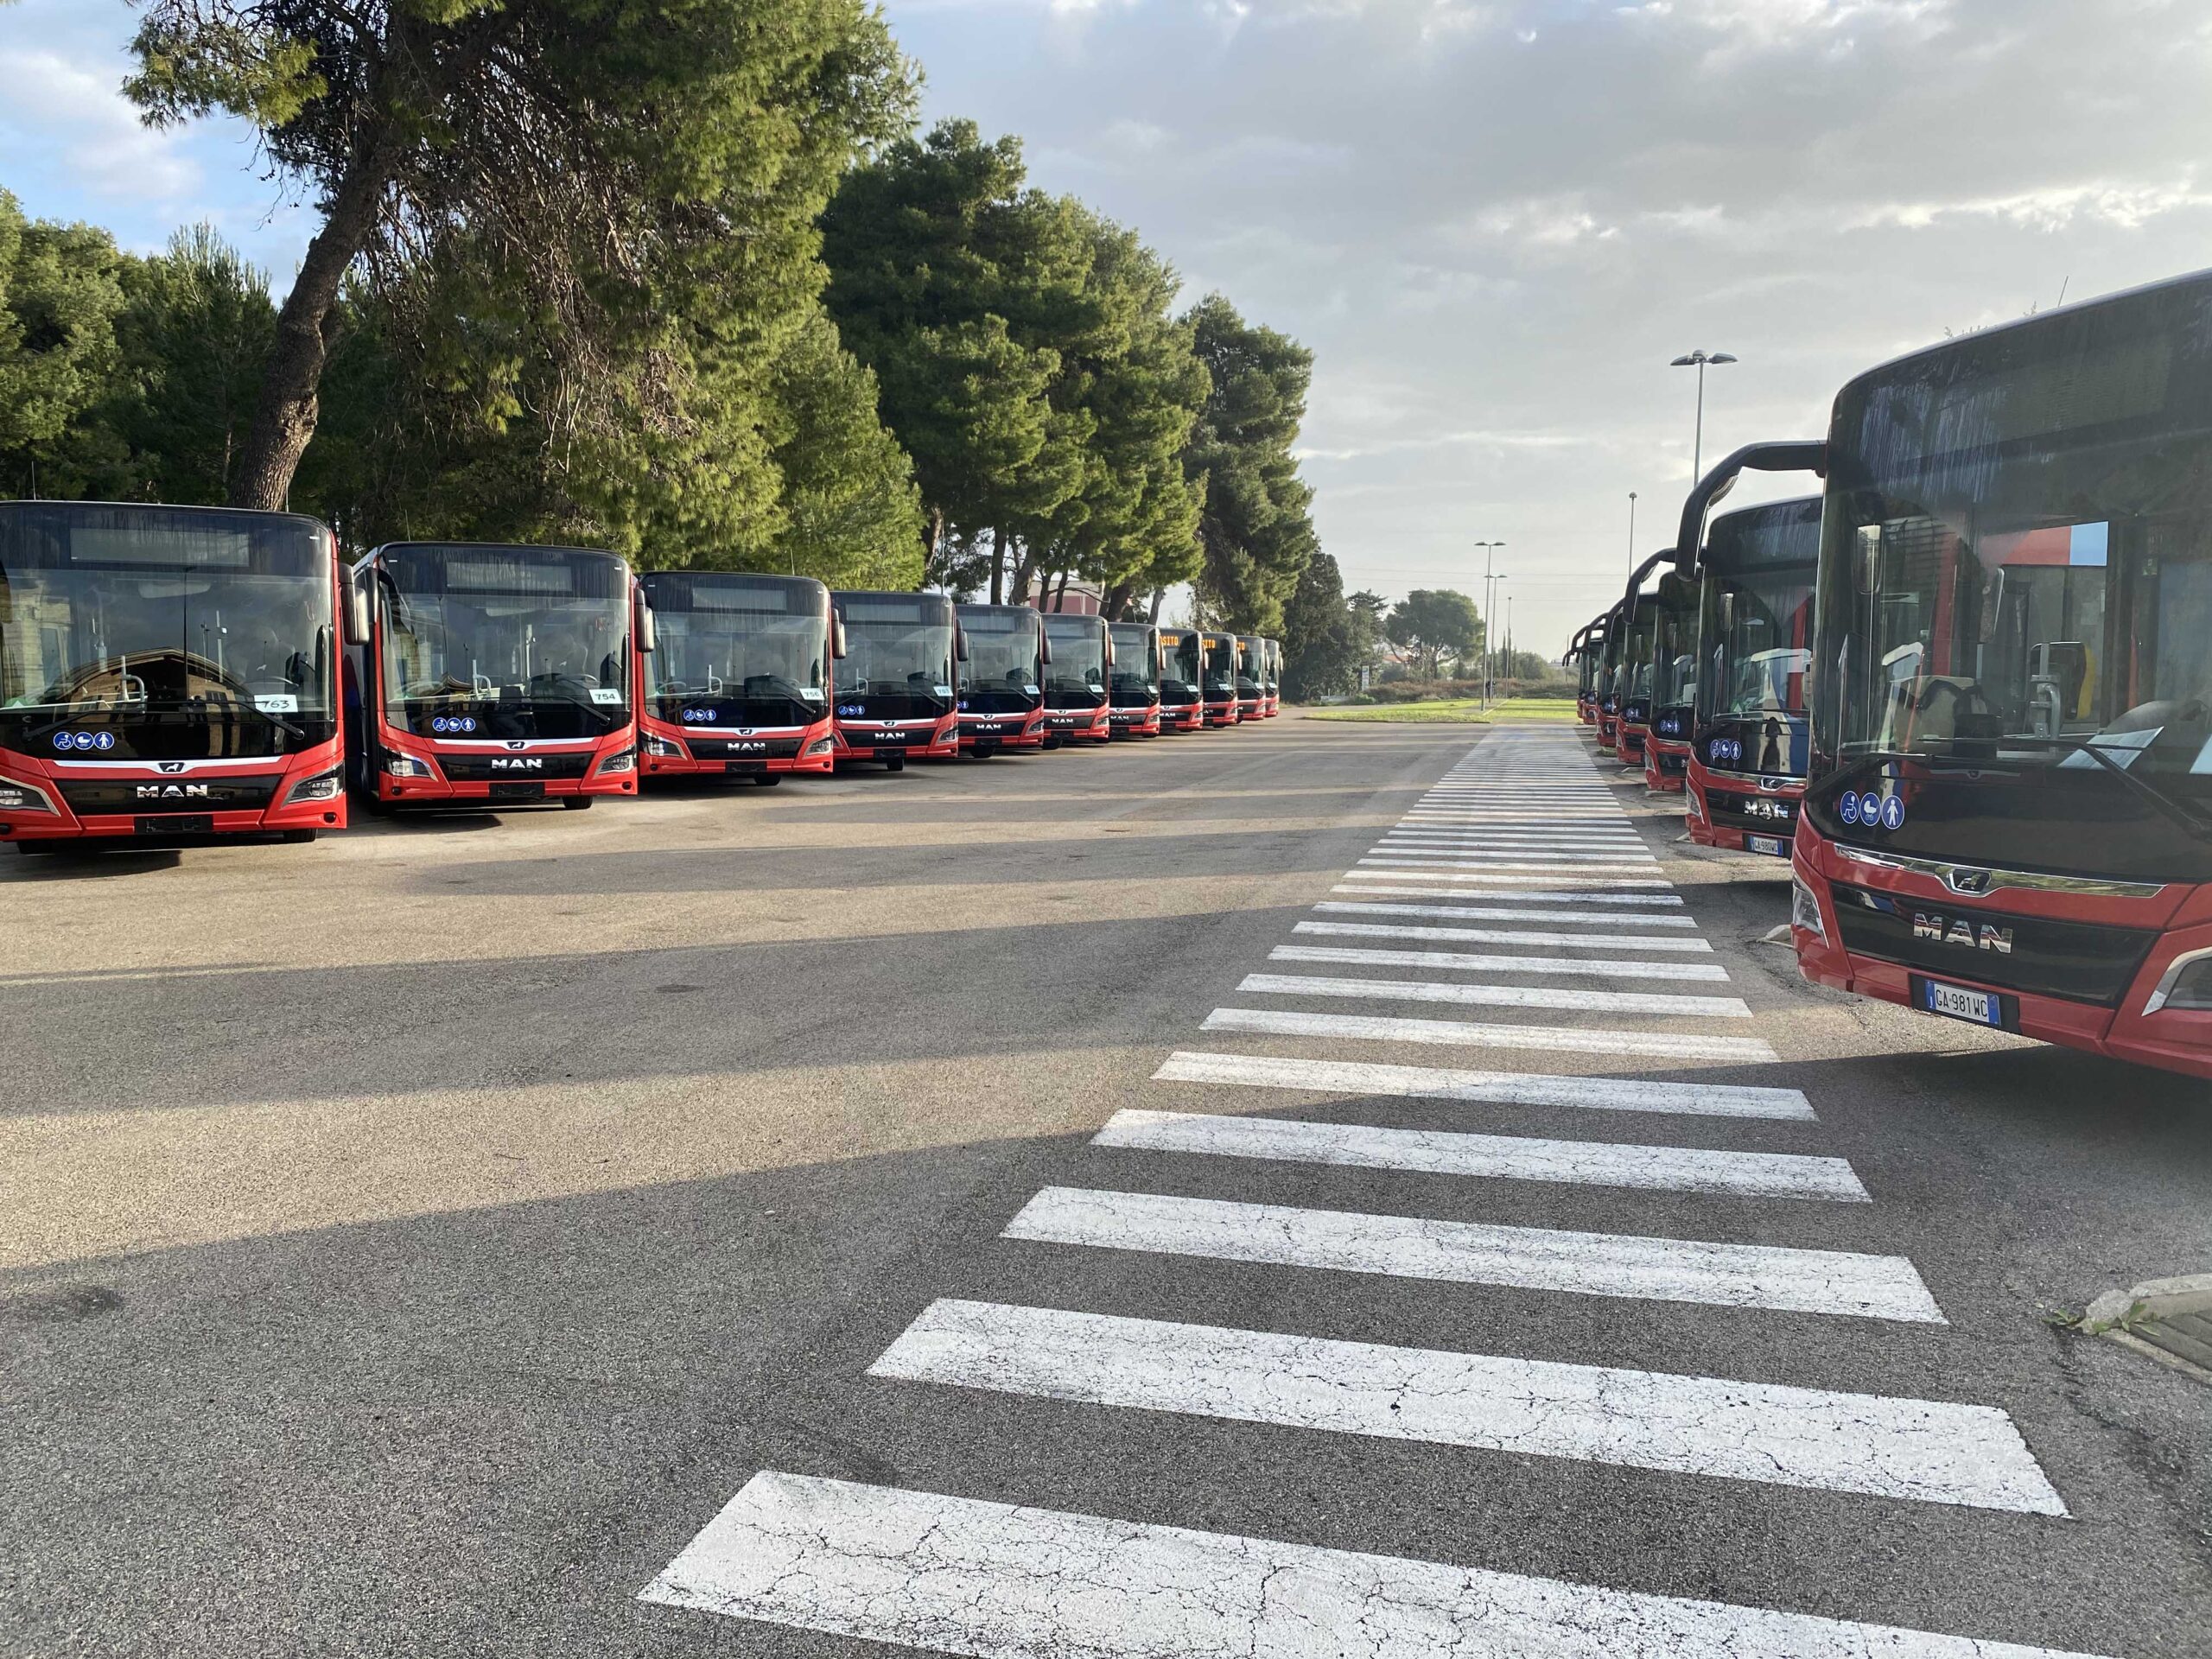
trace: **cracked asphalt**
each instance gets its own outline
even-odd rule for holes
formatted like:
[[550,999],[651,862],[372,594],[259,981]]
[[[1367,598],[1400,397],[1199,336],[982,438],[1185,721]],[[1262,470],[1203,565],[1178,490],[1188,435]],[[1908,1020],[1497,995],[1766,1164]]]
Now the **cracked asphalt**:
[[[909,1648],[639,1595],[762,1472],[1011,1507],[1048,1580],[1067,1551],[1158,1527],[1217,1535],[1187,1569],[1359,1587],[1339,1552],[1394,1559],[1424,1597],[1490,1573],[2136,1659],[2212,1654],[2212,1389],[2053,1320],[2112,1286],[2212,1268],[2212,1090],[1808,988],[1765,935],[1788,912],[1782,867],[1683,843],[1678,806],[1609,782],[1726,977],[1740,1020],[1312,999],[1309,1012],[1758,1037],[1773,1062],[1453,1047],[1205,1026],[1213,1010],[1292,1006],[1237,987],[1268,959],[1482,734],[1287,718],[1238,733],[537,813],[375,824],[315,844],[0,863],[0,1653],[44,1656],[501,1655],[848,1656]],[[938,1304],[1044,1310],[1277,1338],[1338,1363],[1357,1345],[1998,1408],[2065,1513],[1899,1496],[1900,1466],[1842,1490],[1679,1467],[1693,1450],[1622,1462],[1598,1420],[1639,1397],[1603,1393],[1586,1426],[1532,1453],[1458,1428],[1376,1433],[1358,1380],[1299,1367],[1306,1407],[1208,1370],[1239,1414],[1190,1408],[1173,1368],[1120,1405],[1145,1346],[1027,1354],[1050,1387],[1007,1388],[1002,1356],[954,1380],[871,1371]],[[1948,1323],[1840,1316],[1770,1292],[1709,1301],[1309,1264],[1254,1259],[1004,1236],[1044,1188],[1909,1260]],[[1268,1119],[1295,1150],[1298,1124],[1847,1160],[1868,1202],[1423,1167],[1177,1150],[1146,1141],[1158,1114]],[[1802,1090],[1816,1122],[1154,1078],[1172,1052]],[[1327,975],[1545,988],[1562,976],[1344,966]],[[1313,1652],[1452,1653],[1414,1619]],[[959,1651],[959,1609],[915,1609],[907,1641]],[[1062,1652],[1097,1653],[1071,1613]],[[920,1559],[883,1543],[890,1583]]]

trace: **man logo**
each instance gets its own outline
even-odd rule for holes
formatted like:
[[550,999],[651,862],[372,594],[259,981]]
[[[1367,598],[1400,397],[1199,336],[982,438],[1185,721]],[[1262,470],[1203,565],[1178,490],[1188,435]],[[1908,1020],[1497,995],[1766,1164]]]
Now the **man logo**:
[[187,763],[181,761],[167,761],[159,763],[156,769],[162,772],[172,774],[184,772],[187,769]]
[[1974,895],[1986,893],[1991,885],[1991,872],[1986,869],[1955,868],[1946,873],[1945,880],[1953,890],[1963,894]]
[[493,771],[542,771],[544,764],[543,758],[500,756],[493,758],[491,766]]
[[1967,918],[1916,911],[1913,914],[1914,938],[1956,947],[1978,950],[2007,957],[2013,952],[2014,930],[1983,922],[1978,928]]
[[521,751],[526,747],[526,741],[518,740],[508,740],[505,746],[510,751]]
[[203,784],[142,784],[136,786],[136,798],[141,800],[204,799],[210,798],[210,786]]

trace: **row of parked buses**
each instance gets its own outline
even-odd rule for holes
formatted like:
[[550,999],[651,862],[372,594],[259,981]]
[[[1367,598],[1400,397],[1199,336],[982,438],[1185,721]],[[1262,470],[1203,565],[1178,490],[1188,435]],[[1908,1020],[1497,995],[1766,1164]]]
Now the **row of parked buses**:
[[300,515],[137,505],[0,503],[0,838],[31,853],[96,837],[180,838],[251,833],[302,841],[345,824],[349,796],[372,810],[553,803],[573,808],[638,791],[642,778],[720,773],[766,784],[858,760],[901,771],[908,759],[1032,750],[1236,724],[1277,713],[1281,654],[1275,640],[970,604],[931,593],[835,593],[812,580],[690,570],[637,575],[613,553],[565,547],[409,543],[382,546],[344,570],[330,530]]
[[[1604,747],[1657,790],[1685,790],[1688,830],[1698,842],[1793,861],[1792,940],[1807,978],[1922,1011],[2201,1077],[2212,1077],[2212,271],[1954,339],[1866,372],[1840,390],[1825,442],[1755,444],[1724,461],[1690,493],[1675,546],[1644,562],[1619,601],[1577,632],[1581,715]],[[1808,472],[1821,493],[1711,518],[1708,511],[1745,469]]]

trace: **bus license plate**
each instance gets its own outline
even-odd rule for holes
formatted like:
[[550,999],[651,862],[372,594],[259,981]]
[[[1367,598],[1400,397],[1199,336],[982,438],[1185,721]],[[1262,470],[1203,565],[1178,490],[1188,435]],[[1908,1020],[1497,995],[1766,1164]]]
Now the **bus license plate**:
[[1789,856],[1790,853],[1789,844],[1778,838],[1751,835],[1746,835],[1746,848],[1753,853],[1780,856]]
[[763,775],[767,772],[766,762],[757,760],[730,760],[725,762],[726,773],[740,775]]
[[137,817],[134,821],[134,833],[142,836],[186,836],[209,835],[213,832],[213,814],[186,814],[182,815]]
[[545,799],[545,790],[543,782],[493,782],[489,786],[489,799],[507,801],[540,801]]
[[2002,999],[1990,993],[1923,979],[1920,982],[1923,1011],[1996,1028],[2004,1027]]

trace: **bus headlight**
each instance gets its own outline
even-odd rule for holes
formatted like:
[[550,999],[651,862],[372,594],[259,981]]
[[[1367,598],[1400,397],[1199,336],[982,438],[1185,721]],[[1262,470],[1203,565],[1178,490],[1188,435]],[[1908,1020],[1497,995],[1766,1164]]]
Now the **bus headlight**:
[[51,813],[54,810],[51,799],[35,785],[0,777],[0,810]]
[[678,742],[649,731],[643,734],[642,747],[647,754],[654,757],[680,759],[684,755],[683,748]]
[[2143,1009],[2146,1015],[2164,1010],[2212,1012],[2212,949],[2186,954],[2172,963]]
[[1825,944],[1828,942],[1817,897],[1799,876],[1793,874],[1791,926],[1809,932]]
[[287,804],[334,800],[342,790],[341,772],[334,769],[302,780],[292,786],[286,798]]
[[411,755],[396,753],[386,759],[385,771],[388,776],[397,779],[432,779],[436,774],[429,762]]
[[637,757],[635,750],[625,750],[607,757],[597,769],[601,776],[632,772],[635,769]]
[[807,753],[810,756],[817,756],[831,753],[835,747],[835,739],[830,737],[823,737],[816,740],[808,747]]

